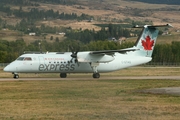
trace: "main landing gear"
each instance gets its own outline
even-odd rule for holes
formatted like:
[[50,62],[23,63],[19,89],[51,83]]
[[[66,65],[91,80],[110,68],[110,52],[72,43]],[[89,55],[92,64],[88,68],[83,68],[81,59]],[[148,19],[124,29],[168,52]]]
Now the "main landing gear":
[[66,78],[67,77],[67,73],[60,73],[60,77],[62,78]]
[[98,73],[93,73],[93,78],[100,78],[100,74]]
[[[97,69],[97,65],[98,67],[99,63],[90,63],[90,65],[93,71],[93,73],[92,77],[95,78],[100,78],[100,75]],[[60,78],[66,78],[67,77],[67,73],[60,73]]]
[[[100,74],[98,73],[93,73],[92,77],[95,78],[100,78]],[[66,78],[67,77],[67,73],[60,73],[60,78]]]
[[94,77],[92,78],[100,78],[100,74],[98,73],[97,66],[100,64],[98,63],[90,63],[91,66],[93,71],[94,72],[92,76]]

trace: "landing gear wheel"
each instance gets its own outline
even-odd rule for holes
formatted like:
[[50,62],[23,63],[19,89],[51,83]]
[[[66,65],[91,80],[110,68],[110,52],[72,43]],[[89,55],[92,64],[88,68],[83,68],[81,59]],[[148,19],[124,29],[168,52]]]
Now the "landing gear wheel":
[[100,74],[98,73],[93,73],[93,78],[100,78]]
[[18,74],[14,74],[14,77],[12,78],[17,79],[19,78],[19,75]]
[[66,78],[67,76],[67,74],[65,73],[60,73],[60,77],[62,78]]

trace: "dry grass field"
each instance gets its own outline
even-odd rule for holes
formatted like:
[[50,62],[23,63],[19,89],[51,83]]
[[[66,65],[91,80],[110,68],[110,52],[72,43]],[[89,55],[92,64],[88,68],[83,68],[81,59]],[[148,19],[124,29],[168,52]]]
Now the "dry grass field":
[[[180,105],[179,96],[168,95],[160,94],[144,93],[139,91],[145,90],[150,88],[173,87],[180,87],[180,80],[125,80],[127,79],[121,80],[88,80],[90,76],[86,75],[88,79],[84,80],[67,80],[54,81],[49,78],[49,80],[39,81],[35,80],[31,81],[13,80],[15,81],[1,81],[0,84],[0,119],[26,120],[27,119],[35,120],[40,119],[67,120],[71,119],[72,120],[123,120],[179,120],[180,114]],[[180,68],[130,68],[124,70],[115,72],[108,75],[117,76],[132,75],[130,76],[145,75],[180,75]],[[83,74],[79,74],[70,77],[81,77]],[[5,73],[1,71],[1,76]],[[101,75],[107,75],[106,73]]]

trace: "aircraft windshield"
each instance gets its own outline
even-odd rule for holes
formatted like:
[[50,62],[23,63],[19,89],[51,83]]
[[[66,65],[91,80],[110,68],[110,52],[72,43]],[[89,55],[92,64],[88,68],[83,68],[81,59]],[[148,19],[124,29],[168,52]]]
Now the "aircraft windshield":
[[15,60],[22,61],[23,61],[24,57],[20,57]]
[[22,61],[31,61],[32,60],[31,57],[20,57],[15,60]]
[[24,61],[30,61],[33,60],[29,57],[26,57],[25,56]]

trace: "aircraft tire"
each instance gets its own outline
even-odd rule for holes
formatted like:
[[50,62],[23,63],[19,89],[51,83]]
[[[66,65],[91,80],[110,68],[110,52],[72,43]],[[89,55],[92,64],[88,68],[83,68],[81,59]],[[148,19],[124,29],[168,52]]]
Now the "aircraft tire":
[[65,73],[60,73],[60,77],[62,78],[66,78],[67,76],[67,74]]
[[100,78],[100,74],[98,73],[93,73],[93,78]]
[[19,77],[19,75],[18,74],[14,74],[14,79],[18,79]]

